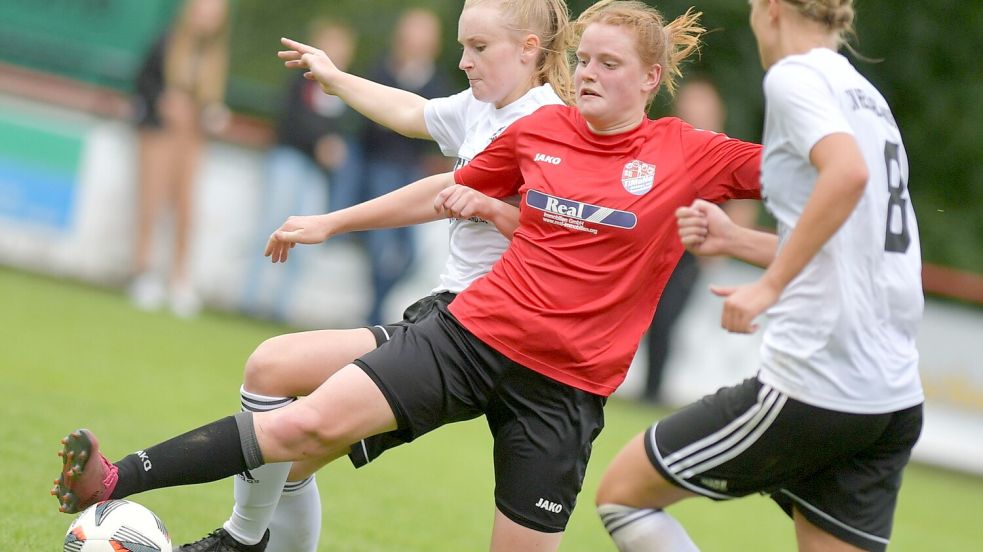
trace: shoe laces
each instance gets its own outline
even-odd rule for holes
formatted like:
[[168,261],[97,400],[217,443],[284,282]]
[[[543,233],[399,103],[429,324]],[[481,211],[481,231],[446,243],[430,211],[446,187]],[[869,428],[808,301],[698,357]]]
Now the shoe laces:
[[179,548],[180,551],[185,552],[204,552],[217,549],[212,546],[212,545],[221,543],[226,532],[223,529],[219,528],[200,539],[194,542],[183,545]]

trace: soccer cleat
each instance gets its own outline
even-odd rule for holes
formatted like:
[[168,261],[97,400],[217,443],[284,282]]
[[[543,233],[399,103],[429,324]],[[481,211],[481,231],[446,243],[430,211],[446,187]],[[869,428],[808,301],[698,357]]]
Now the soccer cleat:
[[118,481],[118,468],[109,462],[99,450],[98,442],[93,434],[87,429],[79,429],[61,440],[64,449],[58,453],[63,462],[62,472],[51,492],[59,501],[59,511],[66,513],[77,513],[98,502],[109,498]]
[[174,549],[174,552],[264,552],[267,546],[270,534],[269,529],[265,532],[261,541],[253,545],[249,545],[243,544],[237,541],[223,528],[218,528],[205,537],[193,543],[183,545]]

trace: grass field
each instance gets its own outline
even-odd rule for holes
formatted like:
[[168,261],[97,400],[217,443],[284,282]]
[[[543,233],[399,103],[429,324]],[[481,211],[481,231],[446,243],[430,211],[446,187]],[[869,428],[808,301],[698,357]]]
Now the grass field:
[[[71,517],[57,512],[55,499],[47,494],[59,467],[58,440],[73,428],[88,427],[98,432],[107,455],[114,459],[237,410],[242,364],[257,343],[288,328],[212,313],[193,321],[135,311],[119,293],[0,268],[0,368],[3,373],[0,436],[0,551],[57,551]],[[354,552],[389,551],[458,551],[486,549],[493,506],[489,439],[483,420],[448,426],[356,472],[345,460],[329,466],[317,476],[325,510],[321,551]],[[892,551],[969,550],[979,548],[978,516],[983,509],[983,480],[915,465],[908,470],[897,514]],[[695,500],[672,509],[703,550],[781,551],[795,548],[791,524],[770,501],[759,496],[726,503]],[[598,440],[579,507],[575,512],[561,548],[565,552],[614,550],[593,512],[592,495],[604,466],[626,440],[663,413],[651,408],[615,399],[609,402],[606,430]],[[176,544],[197,538],[224,522],[231,506],[231,479],[202,486],[160,490],[133,497],[157,512],[167,524]]]

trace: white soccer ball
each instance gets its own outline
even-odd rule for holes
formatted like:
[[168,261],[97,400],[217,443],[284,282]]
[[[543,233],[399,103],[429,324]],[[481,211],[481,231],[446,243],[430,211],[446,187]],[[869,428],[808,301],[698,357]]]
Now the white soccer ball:
[[74,519],[65,536],[63,552],[172,552],[171,540],[163,522],[152,511],[137,503],[125,500],[108,500],[96,504],[83,511]]

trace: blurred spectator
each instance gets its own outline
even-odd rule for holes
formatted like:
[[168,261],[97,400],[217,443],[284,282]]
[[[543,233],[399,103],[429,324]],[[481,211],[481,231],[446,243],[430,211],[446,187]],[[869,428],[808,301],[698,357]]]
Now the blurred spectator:
[[[700,273],[700,259],[685,251],[664,290],[645,340],[648,353],[648,360],[643,399],[655,405],[663,402],[660,394],[666,361],[669,354],[673,327],[685,307]],[[697,128],[723,133],[727,114],[725,106],[715,85],[706,77],[695,76],[689,78],[680,85],[675,98],[674,112],[676,116]],[[758,212],[758,202],[751,200],[733,200],[724,204],[724,208],[735,222],[743,226],[753,226]]]
[[[223,103],[227,75],[229,8],[228,0],[188,0],[183,5],[173,26],[152,48],[136,79],[136,122],[139,132],[139,197],[136,221],[137,225],[135,278],[131,284],[130,295],[136,305],[143,309],[157,309],[169,298],[172,311],[180,317],[195,316],[202,306],[191,281],[188,265],[195,182],[206,131],[217,132],[228,122],[228,112]],[[158,274],[152,266],[152,251],[158,224],[167,210],[173,217],[173,249],[168,278]]]
[[[441,42],[441,24],[437,15],[428,9],[410,8],[401,15],[396,25],[390,50],[368,75],[369,79],[378,83],[412,92],[428,99],[447,95],[450,91],[448,78],[436,64]],[[438,155],[433,144],[426,141],[407,138],[379,125],[369,124],[364,134],[362,143],[365,159],[364,194],[359,201],[384,195],[405,184],[425,176],[425,167],[429,157]],[[366,318],[369,324],[382,324],[383,318],[382,307],[388,293],[409,271],[415,258],[415,246],[414,227],[367,232],[365,236],[367,249],[371,264],[373,295],[372,305]]]
[[[245,309],[254,314],[271,313],[277,320],[285,320],[294,288],[305,258],[311,251],[306,249],[293,252],[301,262],[273,265],[262,254],[271,232],[290,216],[323,213],[326,209],[335,210],[356,203],[361,165],[360,145],[357,141],[363,119],[336,96],[325,94],[317,82],[304,78],[303,72],[292,72],[276,125],[276,142],[267,155],[265,180],[258,221],[258,236],[248,255],[255,260],[248,273],[243,300]],[[317,20],[311,24],[308,37],[312,45],[326,52],[340,69],[346,70],[356,49],[356,34],[349,25],[337,21]]]

